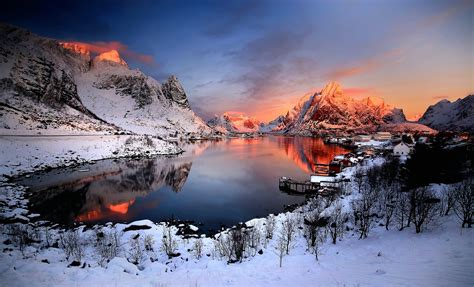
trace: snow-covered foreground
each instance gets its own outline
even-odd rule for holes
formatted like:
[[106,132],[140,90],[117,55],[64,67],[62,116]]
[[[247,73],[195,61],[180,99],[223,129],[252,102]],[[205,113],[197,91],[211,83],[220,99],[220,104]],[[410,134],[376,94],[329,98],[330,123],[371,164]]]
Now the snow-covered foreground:
[[[32,248],[28,248],[25,253],[28,258],[23,260],[20,251],[5,251],[9,246],[0,243],[4,252],[0,254],[0,279],[4,286],[202,286],[472,286],[474,279],[474,266],[471,261],[474,256],[474,236],[472,228],[461,230],[453,217],[448,217],[440,227],[417,235],[413,229],[385,231],[383,227],[375,228],[368,239],[358,240],[356,235],[349,234],[335,245],[328,243],[324,245],[318,262],[306,251],[306,244],[303,238],[299,237],[289,255],[283,258],[283,267],[279,268],[278,256],[269,246],[263,253],[241,263],[227,265],[224,260],[205,256],[198,260],[184,250],[182,256],[169,260],[159,257],[157,262],[148,262],[142,271],[123,258],[115,258],[104,267],[98,266],[96,262],[88,262],[93,267],[68,267],[61,249],[51,248],[37,252]],[[148,234],[161,235],[161,226],[155,226],[147,231],[127,231],[125,237]],[[143,221],[137,224],[151,224],[151,222]],[[116,229],[123,229],[125,225],[118,225]],[[213,253],[205,248],[204,253]],[[42,263],[45,258],[50,263]],[[84,235],[92,233],[88,231]]]
[[134,136],[126,135],[122,136],[108,135],[80,136],[71,136],[0,136],[0,174],[5,175],[15,175],[22,172],[29,172],[39,170],[46,167],[59,167],[71,164],[108,158],[114,158],[141,155],[175,154],[181,151],[178,146],[155,138],[144,136]]
[[[247,286],[472,286],[474,282],[474,236],[472,229],[461,229],[459,221],[453,215],[440,217],[437,224],[417,235],[413,227],[398,231],[393,224],[388,232],[376,222],[367,239],[359,240],[359,235],[349,219],[344,237],[333,246],[328,238],[320,247],[319,261],[315,261],[315,255],[308,251],[304,235],[303,212],[310,210],[310,202],[290,213],[283,213],[276,216],[273,238],[267,242],[263,237],[253,250],[247,250],[245,254],[249,256],[240,263],[227,264],[227,258],[216,249],[217,240],[210,238],[185,238],[173,235],[176,242],[175,257],[169,258],[163,249],[162,241],[167,230],[166,225],[145,220],[128,224],[110,224],[87,229],[83,226],[78,227],[75,240],[83,248],[79,259],[72,257],[67,258],[62,244],[55,245],[60,239],[61,234],[72,234],[56,228],[45,228],[39,221],[31,225],[19,224],[22,228],[30,228],[29,235],[34,241],[21,250],[10,224],[0,225],[0,282],[6,286]],[[20,142],[12,138],[0,138],[3,149],[1,154],[6,160],[1,172],[17,173],[23,171],[39,169],[38,164],[57,166],[69,163],[76,157],[81,161],[128,155],[179,151],[177,147],[155,139],[151,145],[147,137],[90,137],[81,139],[47,138]],[[22,187],[3,182],[0,186],[0,210],[3,218],[20,220],[25,222],[36,216],[28,212]],[[279,268],[278,239],[284,223],[289,215],[295,221],[296,229],[289,254],[283,257],[283,266]],[[98,238],[104,238],[113,233],[117,234],[117,248],[109,263],[103,259]],[[326,211],[330,211],[336,202],[341,204],[343,212],[350,217],[351,202],[360,196],[353,181],[351,191],[338,199]],[[263,235],[268,219],[261,218],[248,221],[246,226],[253,226]],[[375,158],[367,161],[361,168],[366,168],[384,163],[384,158]],[[197,258],[196,242],[203,242],[202,257]],[[340,176],[351,177],[357,168],[347,168]],[[136,265],[131,263],[137,256],[137,249],[141,255]],[[441,185],[432,185],[433,190],[443,190]],[[140,226],[139,230],[126,230],[133,225]],[[79,266],[69,266],[74,260],[79,260]],[[171,235],[178,230],[172,227]]]

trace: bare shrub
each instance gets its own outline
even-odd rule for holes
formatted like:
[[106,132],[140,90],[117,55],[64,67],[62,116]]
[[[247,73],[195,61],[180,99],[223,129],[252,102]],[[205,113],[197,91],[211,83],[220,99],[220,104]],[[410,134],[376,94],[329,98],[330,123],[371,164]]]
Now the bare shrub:
[[376,201],[376,194],[374,188],[373,190],[369,184],[367,187],[362,189],[360,197],[352,202],[352,206],[354,213],[355,225],[359,224],[359,235],[360,233],[359,239],[367,238],[369,232],[372,226],[373,220],[374,208]]
[[283,233],[281,232],[278,238],[277,243],[276,250],[279,260],[279,265],[281,269],[282,265],[283,257],[285,256],[287,247],[287,240]]
[[120,238],[118,234],[115,230],[111,231],[103,231],[99,230],[96,234],[96,240],[95,247],[96,251],[99,256],[99,264],[102,265],[108,262],[119,255],[120,245]]
[[23,254],[25,247],[29,245],[34,242],[39,242],[40,237],[38,232],[36,232],[34,228],[28,225],[20,224],[13,224],[8,226],[7,231],[10,239],[19,249]]
[[280,237],[283,237],[285,240],[285,244],[286,248],[285,248],[287,256],[289,254],[290,246],[291,243],[293,239],[295,231],[296,231],[296,225],[294,220],[291,214],[287,214],[286,218],[282,223],[282,227],[280,231]]
[[461,221],[462,223],[462,227],[463,229],[467,223],[467,228],[471,228],[473,219],[472,219],[474,208],[474,190],[473,183],[472,179],[470,179],[465,181],[455,189],[454,203],[453,208],[454,212]]
[[154,235],[148,234],[144,236],[144,247],[146,251],[154,251],[154,247],[153,247],[155,243],[155,240],[153,236]]
[[424,186],[411,191],[410,204],[410,212],[412,221],[415,225],[416,233],[420,233],[424,227],[434,220],[438,214],[437,213],[437,204],[439,203],[439,199],[435,197],[428,187]]
[[203,242],[201,238],[199,238],[195,240],[193,244],[193,248],[194,256],[198,259],[200,259],[202,256],[203,246]]
[[165,227],[164,228],[164,232],[162,240],[161,250],[165,252],[170,258],[174,255],[176,250],[178,246],[175,236],[176,235],[172,232],[172,228],[171,226],[167,226]]
[[268,240],[272,239],[273,237],[275,226],[275,221],[276,223],[275,216],[271,214],[266,218],[265,225],[265,238],[268,243]]
[[257,252],[260,245],[261,239],[261,235],[260,230],[258,226],[254,226],[250,228],[249,228],[245,231],[247,238],[246,242],[248,245],[246,249],[250,252],[252,249],[254,253],[248,254],[251,256],[255,256]]
[[340,203],[337,203],[334,208],[330,214],[329,223],[327,226],[327,228],[331,237],[333,245],[334,244],[336,244],[338,238],[342,238],[345,230],[344,227],[345,218],[342,212],[342,207]]
[[145,252],[143,244],[139,237],[134,237],[136,238],[131,238],[129,242],[130,248],[128,252],[127,253],[127,260],[133,264],[137,265],[141,265],[145,260]]
[[395,209],[394,216],[396,222],[397,222],[399,231],[400,230],[404,230],[405,226],[408,226],[410,212],[410,208],[409,195],[407,192],[400,192],[398,195],[395,205]]
[[84,255],[84,248],[82,244],[82,240],[78,230],[70,230],[66,231],[59,235],[61,249],[64,251],[67,260],[72,259],[77,261],[81,261]]

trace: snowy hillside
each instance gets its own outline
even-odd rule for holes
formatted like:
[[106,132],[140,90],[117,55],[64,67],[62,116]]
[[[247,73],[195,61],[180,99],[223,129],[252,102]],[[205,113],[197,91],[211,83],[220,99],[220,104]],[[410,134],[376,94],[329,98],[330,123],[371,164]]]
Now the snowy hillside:
[[[336,82],[330,82],[320,92],[313,94],[309,94],[301,98],[295,106],[284,116],[280,116],[276,119],[264,127],[263,130],[271,132],[281,132],[293,134],[310,134],[314,132],[329,131],[354,131],[377,130],[383,129],[387,125],[398,125],[406,122],[405,115],[401,109],[394,108],[387,104],[381,99],[373,97],[369,97],[361,99],[355,99],[344,93],[340,84]],[[424,130],[423,126],[404,125],[404,129],[413,127],[414,128]]]
[[261,123],[258,120],[239,112],[226,112],[219,116],[217,114],[215,117],[208,121],[208,125],[223,133],[250,133],[259,131]]
[[474,95],[470,95],[462,99],[459,99],[454,102],[450,102],[449,100],[442,100],[434,105],[431,105],[419,120],[419,123],[423,124],[435,129],[440,130],[465,131],[474,131]]
[[61,42],[36,36],[25,30],[7,25],[0,25],[0,99],[1,119],[0,133],[5,134],[56,134],[113,133],[121,130],[139,134],[159,135],[166,137],[191,136],[205,136],[213,132],[190,108],[185,91],[176,77],[172,76],[162,85],[138,70],[131,70],[115,49],[95,56],[85,47],[78,44]]

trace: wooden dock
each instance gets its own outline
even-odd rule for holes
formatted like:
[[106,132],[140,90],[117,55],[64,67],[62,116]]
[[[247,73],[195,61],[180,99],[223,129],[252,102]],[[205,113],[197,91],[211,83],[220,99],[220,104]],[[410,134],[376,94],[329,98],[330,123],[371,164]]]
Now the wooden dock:
[[304,182],[299,182],[292,179],[291,178],[281,177],[279,180],[279,189],[283,191],[302,194],[316,193],[317,192],[319,188],[319,184],[312,183],[308,181]]

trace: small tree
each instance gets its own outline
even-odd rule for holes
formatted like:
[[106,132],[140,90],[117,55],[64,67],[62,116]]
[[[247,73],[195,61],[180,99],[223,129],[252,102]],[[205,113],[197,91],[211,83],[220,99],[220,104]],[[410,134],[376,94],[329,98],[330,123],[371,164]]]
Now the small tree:
[[406,225],[405,221],[409,220],[410,207],[409,198],[409,193],[405,192],[400,192],[398,195],[395,205],[395,220],[398,224],[399,229],[400,231],[404,229]]
[[282,265],[283,257],[285,256],[287,247],[287,239],[284,235],[281,231],[277,241],[277,247],[276,245],[277,254],[279,258],[279,265],[281,269]]
[[343,236],[344,232],[344,223],[345,219],[342,212],[342,207],[340,203],[337,203],[330,215],[330,220],[328,226],[327,224],[327,228],[331,237],[333,245],[337,243],[337,238],[341,238]]
[[439,201],[429,190],[428,187],[424,186],[411,191],[411,199],[410,201],[411,205],[410,209],[411,209],[412,220],[415,225],[416,233],[420,233],[426,225],[427,225],[435,219],[437,215],[437,210],[436,208]]
[[362,190],[360,197],[352,202],[352,207],[354,211],[355,224],[359,223],[359,235],[360,233],[359,239],[367,238],[369,231],[372,226],[373,220],[372,216],[374,212],[374,208],[376,201],[375,191],[368,186]]
[[165,226],[164,229],[161,248],[168,256],[170,259],[175,253],[176,248],[177,250],[177,242],[175,238],[175,234],[172,231],[172,226]]
[[455,213],[462,223],[462,227],[463,229],[467,223],[467,228],[471,228],[473,219],[472,219],[474,208],[474,189],[472,179],[465,181],[455,189],[455,200],[453,209]]
[[357,168],[354,174],[354,180],[357,185],[358,191],[360,194],[363,185],[365,182],[365,174],[362,168],[358,167],[360,168]]
[[281,235],[285,240],[286,250],[286,254],[288,255],[289,254],[290,246],[292,240],[295,232],[296,230],[296,225],[294,220],[291,215],[292,214],[288,214],[282,224]]
[[194,241],[193,246],[193,251],[196,258],[196,259],[200,259],[202,257],[203,243],[202,239],[200,238],[198,238]]
[[134,237],[136,238],[131,238],[129,242],[130,248],[127,254],[127,258],[130,263],[137,265],[141,265],[145,260],[145,251],[142,242],[139,238],[140,237]]
[[273,238],[273,236],[275,225],[276,220],[274,215],[270,214],[266,219],[265,224],[265,238],[267,242],[271,239]]
[[99,256],[99,264],[102,265],[114,258],[118,256],[120,245],[120,238],[116,231],[103,231],[99,230],[96,234],[96,241],[95,245],[96,251]]
[[73,260],[81,261],[84,255],[84,249],[82,244],[82,240],[77,230],[71,230],[63,233],[59,235],[60,241],[60,246],[63,250],[65,253],[67,260],[71,258],[75,259]]

